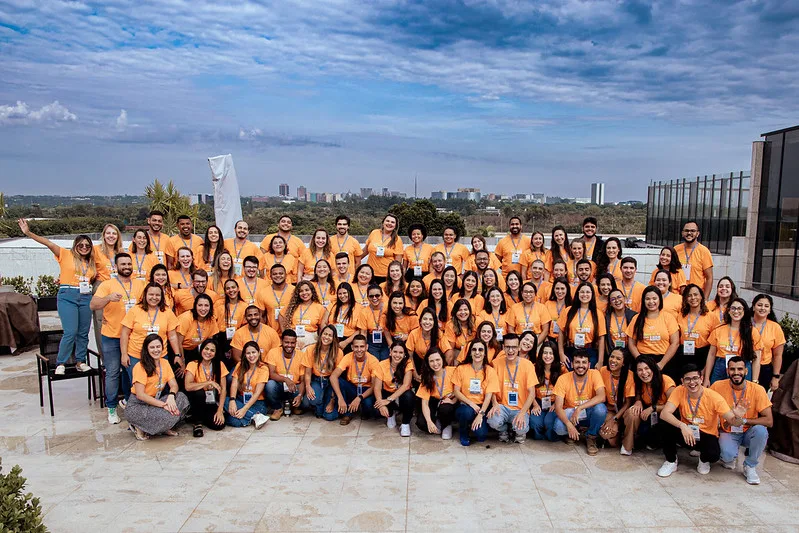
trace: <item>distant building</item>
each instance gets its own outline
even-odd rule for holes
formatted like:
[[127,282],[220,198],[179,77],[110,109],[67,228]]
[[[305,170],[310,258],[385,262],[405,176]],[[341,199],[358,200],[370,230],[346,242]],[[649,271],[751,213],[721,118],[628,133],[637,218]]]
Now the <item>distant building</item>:
[[283,183],[279,185],[279,196],[284,197],[288,197],[290,194],[289,184]]
[[212,197],[211,195],[200,193],[192,193],[187,195],[188,199],[189,199],[190,205],[207,204],[211,203]]
[[383,197],[387,197],[391,196],[389,189],[387,187],[383,187],[382,190],[382,195]]
[[297,199],[301,201],[307,201],[307,191],[306,187],[301,185],[302,186],[298,186],[297,191]]
[[431,199],[436,200],[447,200],[448,198],[448,193],[444,191],[433,191],[431,194]]
[[373,196],[373,189],[371,188],[360,188],[360,194],[361,198],[365,199],[371,196]]
[[266,203],[270,201],[270,197],[264,196],[253,196],[252,198],[252,202],[262,203]]
[[479,188],[458,188],[455,198],[460,199],[469,200],[479,202],[481,198],[481,193]]
[[590,203],[597,205],[604,205],[605,201],[605,183],[596,182],[591,184],[591,192]]

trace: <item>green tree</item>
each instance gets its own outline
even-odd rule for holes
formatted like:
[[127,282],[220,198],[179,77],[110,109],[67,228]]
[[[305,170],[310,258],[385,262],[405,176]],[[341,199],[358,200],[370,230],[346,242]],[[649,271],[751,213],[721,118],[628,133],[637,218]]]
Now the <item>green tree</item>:
[[389,212],[399,218],[399,231],[401,235],[407,234],[408,228],[411,224],[420,223],[425,225],[429,235],[441,235],[445,226],[452,226],[456,228],[461,236],[466,235],[466,227],[463,218],[457,213],[448,213],[442,214],[438,212],[436,206],[429,199],[415,200],[412,204],[404,203],[396,204],[389,208]]
[[164,213],[164,231],[172,234],[176,233],[178,216],[185,215],[190,216],[196,227],[199,211],[198,205],[191,205],[187,196],[182,195],[171,180],[165,186],[157,179],[145,188],[145,195],[150,204],[149,210],[158,210]]

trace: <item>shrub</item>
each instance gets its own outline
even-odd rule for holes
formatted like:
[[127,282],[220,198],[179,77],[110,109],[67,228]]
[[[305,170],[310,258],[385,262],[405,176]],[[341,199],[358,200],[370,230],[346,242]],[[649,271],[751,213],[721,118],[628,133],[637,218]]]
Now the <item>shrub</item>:
[[14,287],[15,292],[29,296],[33,294],[31,289],[33,281],[33,277],[27,278],[22,277],[24,276],[14,276],[12,277],[7,277],[2,279],[3,284],[10,285]]
[[59,287],[59,283],[57,279],[50,275],[40,275],[36,283],[36,293],[39,298],[46,297],[55,297],[58,293]]
[[47,529],[42,522],[42,511],[39,498],[35,497],[30,493],[22,493],[27,480],[21,476],[22,469],[16,464],[9,474],[2,474],[2,462],[0,458],[0,529],[4,531],[40,533],[46,533]]

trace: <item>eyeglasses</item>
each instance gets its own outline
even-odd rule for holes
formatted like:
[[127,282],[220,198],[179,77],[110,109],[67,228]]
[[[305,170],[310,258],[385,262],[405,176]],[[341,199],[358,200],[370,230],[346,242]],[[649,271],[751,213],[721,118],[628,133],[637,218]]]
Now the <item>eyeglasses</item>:
[[379,294],[371,294],[373,295],[368,295],[368,298],[371,299],[378,299],[382,296]]
[[517,346],[504,346],[504,350],[507,352],[514,352],[518,350],[520,348]]
[[732,312],[744,312],[744,308],[740,307],[730,307],[729,311]]
[[697,382],[701,381],[701,376],[696,376],[694,377],[683,377],[683,381],[686,382]]
[[689,234],[698,233],[698,230],[683,230],[682,233]]

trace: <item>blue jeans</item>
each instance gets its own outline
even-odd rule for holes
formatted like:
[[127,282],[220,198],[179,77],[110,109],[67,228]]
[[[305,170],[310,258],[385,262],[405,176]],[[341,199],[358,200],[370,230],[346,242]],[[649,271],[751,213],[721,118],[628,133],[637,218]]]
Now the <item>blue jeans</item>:
[[124,387],[123,391],[125,395],[126,402],[129,399],[133,385],[132,376],[133,369],[135,365],[139,363],[140,359],[129,355],[129,364],[126,370],[127,379],[123,378]]
[[719,442],[721,454],[721,460],[725,462],[731,462],[738,456],[739,446],[743,446],[748,449],[748,454],[744,461],[745,466],[756,467],[758,463],[759,458],[765,449],[768,438],[768,432],[766,426],[756,425],[750,427],[743,433],[731,433],[720,430],[719,437]]
[[383,342],[379,344],[373,344],[371,334],[370,332],[367,336],[367,351],[374,356],[380,361],[387,359],[389,356],[389,350],[388,346],[385,342],[385,337]]
[[[590,369],[595,369],[598,363],[598,349],[588,346],[583,349],[588,352],[589,356]],[[572,367],[572,363],[573,355],[577,348],[573,346],[568,346],[564,348],[564,353],[565,353],[569,362],[568,366],[571,371]]]
[[529,430],[529,416],[524,416],[524,424],[522,428],[517,430],[513,424],[514,418],[520,413],[520,409],[513,409],[504,405],[500,405],[498,413],[488,419],[487,422],[490,427],[500,432],[509,432],[511,431],[519,435],[525,435]]
[[[299,393],[299,385],[297,385],[297,391],[292,393],[284,390],[283,383],[270,379],[265,386],[265,392],[267,408],[273,410],[278,409],[282,409],[284,400],[292,401]],[[301,409],[307,409],[309,405],[307,398],[302,398],[300,406]]]
[[[607,408],[605,403],[601,403],[585,410],[586,418],[580,421],[578,425],[588,427],[587,436],[597,437],[599,430],[605,421],[607,413]],[[568,430],[565,424],[557,416],[554,426],[555,434],[562,436],[568,435]],[[569,408],[564,410],[567,418],[571,418],[575,408]]]
[[[351,383],[343,377],[339,377],[339,384],[340,390],[345,401],[348,405],[359,395],[357,386]],[[374,407],[375,400],[374,395],[372,395],[362,400],[360,408],[362,418],[372,418],[376,416],[376,413]],[[364,391],[369,388],[366,384],[363,388]]]
[[103,358],[103,362],[106,370],[105,383],[106,403],[108,408],[116,408],[118,403],[118,398],[120,386],[121,355],[119,338],[112,338],[101,334],[101,347]]
[[334,392],[329,379],[313,375],[311,378],[311,387],[314,392],[315,396],[314,400],[309,401],[310,406],[313,407],[316,417],[321,417],[328,421],[332,421],[338,419],[338,412],[334,404],[334,410],[330,413],[326,413],[325,409],[333,396]]
[[[722,354],[721,356],[717,356],[713,367],[710,379],[711,384],[717,381],[728,379],[726,360],[726,357]],[[752,366],[751,362],[746,362],[747,373],[746,377],[747,381],[752,379]]]
[[[224,404],[225,418],[227,425],[234,427],[245,427],[251,424],[252,419],[255,414],[266,414],[266,406],[264,400],[257,400],[247,411],[241,419],[229,415],[229,399],[226,399]],[[242,399],[242,397],[237,397],[236,400],[237,409],[241,409],[245,404]]]
[[92,311],[88,308],[93,294],[80,294],[79,289],[60,288],[57,294],[57,309],[63,331],[63,335],[59,345],[57,364],[65,364],[70,358],[74,352],[76,362],[87,362],[88,337],[92,320]]
[[529,425],[533,432],[533,439],[536,440],[558,441],[558,436],[555,432],[554,428],[557,417],[554,407],[549,410],[547,411],[542,410],[539,415],[530,414],[529,421]]
[[[471,426],[477,415],[477,413],[469,405],[461,404],[456,408],[456,419],[458,420],[460,441],[463,446],[470,446],[470,436]],[[485,442],[488,432],[488,425],[484,418],[481,424],[474,433],[477,438],[478,442]]]

